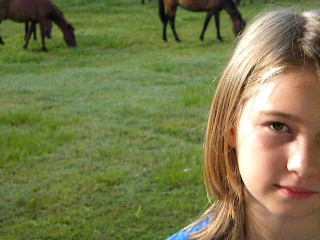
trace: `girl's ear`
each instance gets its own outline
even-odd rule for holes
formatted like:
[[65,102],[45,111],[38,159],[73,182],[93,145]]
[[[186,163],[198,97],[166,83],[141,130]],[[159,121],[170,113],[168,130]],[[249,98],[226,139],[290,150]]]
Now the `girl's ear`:
[[236,146],[236,127],[234,126],[229,130],[228,135],[228,140],[227,138],[229,146],[235,148]]

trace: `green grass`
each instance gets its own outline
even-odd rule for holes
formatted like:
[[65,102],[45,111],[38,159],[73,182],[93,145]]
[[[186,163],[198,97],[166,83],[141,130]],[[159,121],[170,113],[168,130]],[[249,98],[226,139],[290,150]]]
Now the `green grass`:
[[[205,13],[193,13],[179,9],[175,25],[183,43],[178,44],[173,40],[172,31],[168,29],[169,44],[161,40],[161,24],[158,16],[156,1],[141,5],[139,0],[71,0],[67,1],[57,0],[57,4],[63,11],[66,17],[75,27],[79,48],[72,50],[67,48],[57,27],[53,28],[53,39],[47,41],[48,53],[40,52],[40,42],[31,40],[29,50],[23,50],[23,25],[6,20],[0,26],[0,32],[6,44],[0,48],[0,239],[164,239],[193,220],[205,209],[207,202],[202,179],[202,147],[207,116],[215,86],[234,46],[231,21],[224,12],[221,17],[221,31],[225,42],[219,42],[215,35],[214,22],[210,23],[204,42],[198,41]],[[243,17],[248,21],[259,12],[271,7],[256,0],[253,5],[239,6]],[[305,9],[320,8],[317,0],[280,1],[271,6],[297,6]]]

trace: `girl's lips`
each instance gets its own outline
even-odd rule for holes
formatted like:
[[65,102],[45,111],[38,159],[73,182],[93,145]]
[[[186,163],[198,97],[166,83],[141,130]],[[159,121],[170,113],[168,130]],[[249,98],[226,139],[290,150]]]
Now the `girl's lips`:
[[296,199],[306,199],[310,198],[316,194],[318,193],[318,192],[307,189],[294,186],[286,186],[276,185],[276,186],[281,192],[283,194],[287,197],[289,198]]

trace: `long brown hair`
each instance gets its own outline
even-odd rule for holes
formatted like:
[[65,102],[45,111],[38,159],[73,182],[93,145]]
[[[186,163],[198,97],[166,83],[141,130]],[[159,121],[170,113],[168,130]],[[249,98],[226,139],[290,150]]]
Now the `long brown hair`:
[[207,191],[209,198],[212,203],[208,210],[195,222],[191,226],[209,218],[211,220],[207,228],[190,236],[194,239],[209,240],[227,239],[232,240],[246,240],[248,220],[244,195],[245,190],[239,173],[235,149],[231,148],[228,143],[228,136],[233,126],[235,126],[243,105],[249,97],[253,95],[265,81],[291,67],[311,64],[315,66],[319,76],[320,70],[320,11],[309,11],[300,13],[292,9],[287,10],[278,10],[267,13],[255,19],[244,32],[241,36],[233,55],[220,80],[214,97],[208,121],[204,150],[204,172]]

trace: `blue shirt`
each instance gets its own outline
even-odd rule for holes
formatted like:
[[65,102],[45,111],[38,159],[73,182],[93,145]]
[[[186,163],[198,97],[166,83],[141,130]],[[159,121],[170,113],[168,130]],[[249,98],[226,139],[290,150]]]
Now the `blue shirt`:
[[207,219],[203,221],[189,229],[181,231],[168,238],[167,240],[187,240],[191,239],[189,237],[190,234],[195,233],[202,230],[207,227],[210,222],[210,219]]

